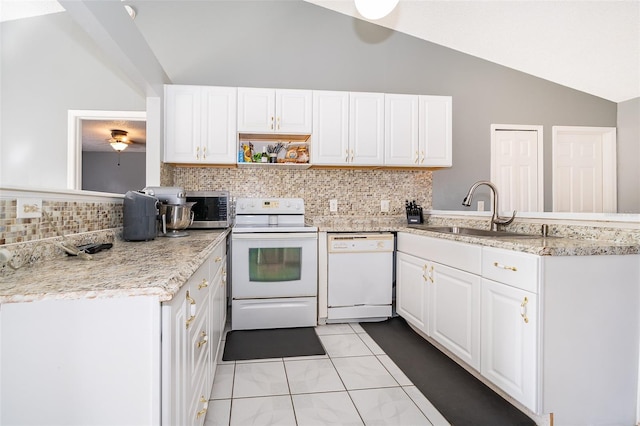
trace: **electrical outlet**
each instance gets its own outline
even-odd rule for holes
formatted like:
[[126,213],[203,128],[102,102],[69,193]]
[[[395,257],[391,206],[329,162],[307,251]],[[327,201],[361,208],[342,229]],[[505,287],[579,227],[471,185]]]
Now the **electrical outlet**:
[[477,211],[484,211],[485,207],[484,206],[484,201],[478,201],[477,204]]
[[390,210],[390,200],[381,200],[380,207],[380,211],[384,213],[391,211]]
[[337,212],[338,210],[338,203],[337,199],[333,199],[329,200],[329,206],[330,212]]
[[42,199],[26,198],[17,198],[17,208],[16,217],[17,219],[26,218],[38,218],[42,217]]

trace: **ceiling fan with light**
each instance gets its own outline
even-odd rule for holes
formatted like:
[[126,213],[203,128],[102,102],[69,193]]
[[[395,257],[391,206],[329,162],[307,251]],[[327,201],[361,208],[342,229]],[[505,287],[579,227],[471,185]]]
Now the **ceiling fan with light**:
[[[111,129],[111,138],[107,139],[113,149],[119,154],[124,150],[131,144],[136,142],[128,138],[128,132],[123,130],[115,129]],[[118,167],[120,164],[120,158],[118,154]]]

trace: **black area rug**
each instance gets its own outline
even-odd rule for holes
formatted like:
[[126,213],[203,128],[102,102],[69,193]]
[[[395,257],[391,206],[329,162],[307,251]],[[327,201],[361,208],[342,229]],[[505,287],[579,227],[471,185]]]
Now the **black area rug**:
[[403,318],[397,317],[383,322],[360,324],[375,341],[445,418],[454,426],[498,426],[535,425],[534,421],[513,406],[412,330]]
[[302,356],[319,355],[324,355],[325,351],[313,327],[266,329],[258,330],[236,330],[228,332],[223,354],[223,361],[231,361]]

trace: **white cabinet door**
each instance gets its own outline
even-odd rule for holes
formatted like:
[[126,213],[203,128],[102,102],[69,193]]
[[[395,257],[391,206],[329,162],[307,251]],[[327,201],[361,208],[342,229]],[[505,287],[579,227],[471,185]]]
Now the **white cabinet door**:
[[236,116],[237,112],[236,101],[236,89],[227,87],[184,86],[178,85],[167,85],[165,89],[165,131],[164,162],[174,163],[232,164],[236,162]]
[[384,161],[385,165],[398,166],[420,166],[419,162],[421,158],[420,154],[418,133],[419,129],[418,121],[419,117],[419,95],[385,94],[385,156]]
[[376,93],[350,92],[349,133],[349,163],[356,165],[382,165],[384,162],[384,94]]
[[299,90],[256,88],[238,88],[238,132],[261,133],[306,134],[310,134],[312,130],[312,90]]
[[475,369],[480,370],[480,300],[481,280],[480,276],[472,274],[437,263],[429,263],[427,271],[430,293],[429,318],[429,335]]
[[237,121],[236,88],[230,87],[203,87],[202,92],[203,112],[202,121],[201,160],[206,163],[231,164],[236,162]]
[[428,334],[428,321],[427,308],[428,304],[427,269],[427,262],[423,259],[400,252],[397,253],[396,284],[396,308],[399,315],[416,327]]
[[449,96],[429,96],[421,95],[419,98],[419,112],[420,116],[419,121],[420,157],[419,164],[422,166],[437,167],[445,167],[452,166],[452,98]]
[[238,104],[237,122],[238,132],[256,132],[273,133],[275,128],[275,89],[246,88],[237,88]]
[[531,410],[536,411],[536,402],[537,389],[536,385],[538,368],[537,363],[537,318],[538,302],[536,294],[483,278],[482,282],[481,345],[481,374]]
[[162,358],[163,362],[162,377],[162,424],[187,424],[187,399],[190,394],[188,383],[188,335],[186,325],[189,314],[189,306],[186,294],[189,286],[184,286],[171,300],[162,304],[162,327],[163,331],[162,342]]
[[164,161],[171,163],[191,163],[199,159],[201,139],[201,116],[202,112],[201,93],[201,88],[197,86],[185,86],[167,85],[165,89],[165,132]]
[[313,91],[313,148],[311,152],[311,163],[319,165],[346,165],[349,160],[349,93],[338,91]]
[[276,90],[275,101],[276,118],[275,129],[275,133],[298,134],[310,134],[312,130],[312,91],[306,90]]

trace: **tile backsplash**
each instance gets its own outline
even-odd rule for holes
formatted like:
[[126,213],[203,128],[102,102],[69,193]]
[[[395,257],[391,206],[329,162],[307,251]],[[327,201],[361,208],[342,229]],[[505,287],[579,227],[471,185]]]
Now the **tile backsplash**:
[[[49,214],[54,225],[65,235],[122,227],[122,203],[114,202],[79,202],[51,201],[43,200],[42,209]],[[17,204],[16,199],[0,199],[0,245],[33,241],[57,236],[55,228],[42,218],[24,219],[17,219]]]
[[[392,216],[405,214],[404,206],[405,200],[414,200],[426,210],[431,209],[432,181],[432,171],[373,169],[281,169],[252,167],[228,168],[186,167],[172,166],[163,166],[162,177],[162,185],[171,185],[180,186],[187,190],[228,190],[232,197],[289,197],[304,198],[307,217],[332,215],[341,216]],[[329,202],[332,198],[338,200],[338,213],[329,212]],[[390,211],[382,214],[380,205],[382,200],[390,200]]]

